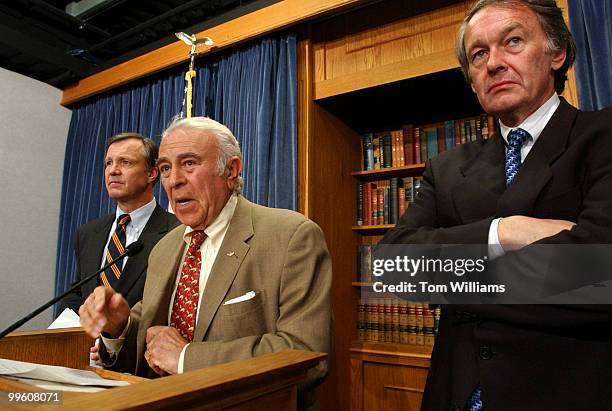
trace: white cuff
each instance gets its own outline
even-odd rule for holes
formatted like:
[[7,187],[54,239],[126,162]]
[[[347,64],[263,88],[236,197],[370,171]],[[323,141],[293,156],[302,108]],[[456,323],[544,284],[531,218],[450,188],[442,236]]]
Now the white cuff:
[[120,351],[125,340],[126,335],[129,329],[131,322],[130,316],[128,317],[128,321],[122,333],[119,337],[115,339],[111,338],[106,338],[102,335],[100,335],[101,339],[103,343],[106,348],[106,350],[111,357],[115,357]]
[[177,372],[178,374],[182,374],[184,371],[183,372],[184,364],[184,357],[186,352],[187,346],[188,348],[189,344],[188,342],[183,348],[180,354],[178,363],[177,368]]
[[492,260],[501,256],[502,256],[506,253],[500,243],[498,235],[498,228],[501,218],[497,218],[492,221],[489,229],[488,240],[489,247],[488,248],[489,259]]

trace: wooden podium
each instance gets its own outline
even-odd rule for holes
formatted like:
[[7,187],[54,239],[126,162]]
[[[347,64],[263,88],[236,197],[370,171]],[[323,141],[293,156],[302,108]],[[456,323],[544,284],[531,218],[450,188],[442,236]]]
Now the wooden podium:
[[[148,409],[206,409],[257,410],[268,409],[297,410],[297,384],[306,377],[306,372],[325,358],[327,354],[293,350],[289,350],[219,365],[167,377],[150,380],[97,369],[92,369],[107,378],[132,381],[131,386],[119,387],[95,393],[80,393],[64,392],[61,409],[73,410],[94,409],[107,410]],[[80,328],[70,329],[12,333],[0,342],[0,358],[88,369],[88,354],[92,341]],[[0,378],[0,391],[38,391],[35,386]],[[6,407],[14,410],[37,409],[58,410],[57,405],[48,405],[17,404]]]

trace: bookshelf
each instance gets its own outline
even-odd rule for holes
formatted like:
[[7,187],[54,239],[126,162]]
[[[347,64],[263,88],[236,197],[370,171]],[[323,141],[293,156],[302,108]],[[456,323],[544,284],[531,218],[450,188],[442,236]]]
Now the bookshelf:
[[[298,201],[300,211],[320,225],[325,233],[333,264],[332,302],[335,320],[335,350],[330,375],[318,391],[323,408],[344,410],[419,409],[430,360],[431,346],[358,341],[357,308],[361,293],[372,284],[357,279],[356,249],[359,244],[376,244],[393,224],[356,225],[356,183],[417,176],[423,173],[424,163],[369,171],[362,170],[361,137],[363,133],[398,130],[407,124],[422,126],[479,115],[483,110],[460,72],[454,54],[455,33],[470,4],[471,0],[388,0],[364,3],[322,20],[302,25],[298,43]],[[575,105],[575,82],[571,73],[565,97]]]
[[421,163],[417,164],[414,164],[396,167],[392,167],[374,170],[361,170],[350,173],[356,179],[365,181],[370,180],[385,179],[390,177],[405,176],[417,176],[421,175],[425,167],[425,163]]

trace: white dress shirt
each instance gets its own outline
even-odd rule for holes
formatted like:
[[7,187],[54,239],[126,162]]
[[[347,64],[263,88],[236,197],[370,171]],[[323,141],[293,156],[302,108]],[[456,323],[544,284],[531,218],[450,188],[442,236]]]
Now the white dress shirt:
[[[529,116],[520,124],[514,128],[508,127],[499,121],[502,136],[506,144],[508,143],[508,135],[513,129],[520,128],[526,131],[530,134],[531,138],[525,141],[521,148],[521,164],[525,159],[531,150],[541,133],[560,104],[560,100],[556,91],[541,107]],[[495,218],[492,222],[490,226],[488,238],[489,250],[489,258],[497,258],[505,253],[500,243],[498,233],[498,228],[501,218]]]
[[[230,224],[230,222],[234,214],[238,199],[237,195],[232,195],[218,216],[204,231],[207,236],[200,247],[201,257],[201,265],[199,281],[199,297],[196,315],[196,325],[200,309],[203,292],[210,274],[213,265]],[[120,337],[113,339],[102,337],[102,341],[106,347],[109,354],[114,355],[120,351],[130,326],[130,319]],[[178,286],[179,276],[185,256],[184,253],[176,277],[170,305],[168,308],[168,325],[170,321],[175,294]],[[183,238],[186,244],[185,254],[190,243],[193,229],[187,225]],[[179,358],[178,369],[178,373],[182,373],[185,352],[189,343],[183,349]]]
[[[106,252],[108,245],[117,226],[117,220],[122,214],[130,214],[131,221],[126,226],[126,247],[137,240],[144,229],[148,221],[155,209],[157,204],[154,197],[150,202],[135,210],[130,213],[127,213],[117,206],[115,219],[111,227],[103,253],[100,267],[103,267],[107,263],[106,258]],[[122,262],[122,268],[124,267],[129,257],[125,257]]]

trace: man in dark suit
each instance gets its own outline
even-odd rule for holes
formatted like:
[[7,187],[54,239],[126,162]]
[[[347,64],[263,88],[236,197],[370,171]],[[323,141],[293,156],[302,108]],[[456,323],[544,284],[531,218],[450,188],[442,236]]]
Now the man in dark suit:
[[[556,94],[563,91],[567,72],[575,57],[574,41],[554,0],[480,0],[472,7],[459,30],[457,52],[464,72],[485,111],[499,118],[501,133],[490,139],[459,146],[432,159],[427,164],[420,193],[394,229],[387,233],[382,243],[407,244],[488,244],[496,264],[502,265],[511,258],[509,250],[526,251],[534,243],[561,244],[612,244],[612,109],[593,112],[579,112]],[[609,410],[612,400],[612,312],[608,306],[446,305],[443,310],[422,406],[422,410]]]
[[80,291],[67,296],[61,303],[61,310],[68,307],[77,312],[84,300],[83,296],[88,296],[97,285],[113,281],[112,287],[126,298],[130,306],[141,300],[146,276],[147,262],[150,251],[159,239],[178,224],[176,217],[159,206],[153,197],[153,188],[158,178],[158,170],[156,166],[158,147],[154,141],[135,133],[122,133],[109,138],[105,155],[105,186],[110,197],[118,202],[116,212],[80,226],[75,233],[74,243],[77,269],[77,281],[99,269],[105,264],[109,245],[116,230],[119,217],[129,215],[130,219],[125,228],[124,247],[137,240],[143,241],[144,248],[142,252],[121,262],[119,278],[112,279],[114,273],[110,272],[99,277],[97,282],[91,281],[82,286]]

